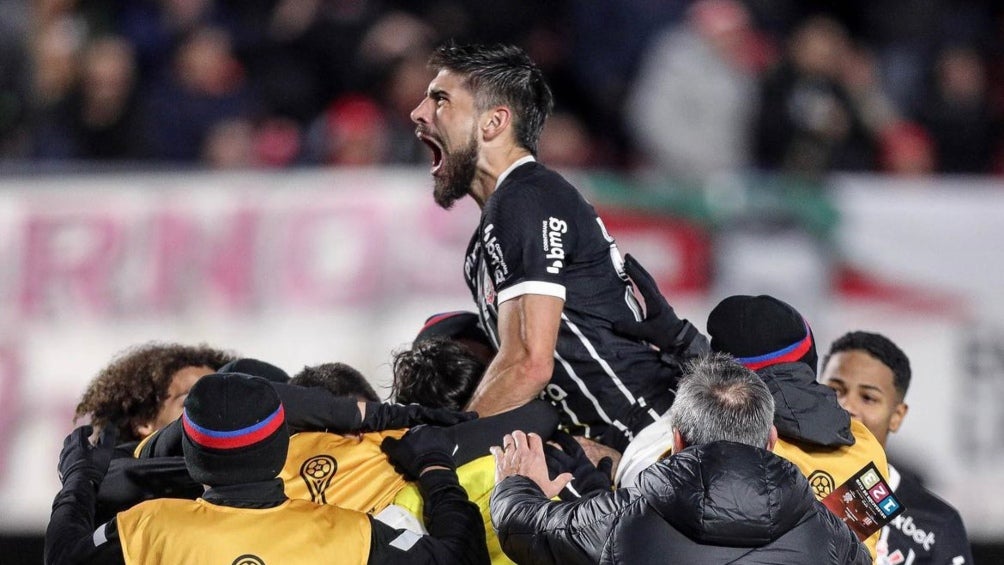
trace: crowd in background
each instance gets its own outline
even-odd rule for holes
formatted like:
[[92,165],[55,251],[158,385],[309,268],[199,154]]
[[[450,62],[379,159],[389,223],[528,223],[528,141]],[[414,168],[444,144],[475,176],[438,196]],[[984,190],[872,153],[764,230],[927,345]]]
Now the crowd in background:
[[677,177],[753,169],[812,175],[834,170],[886,172],[905,175],[937,173],[1004,174],[1004,5],[987,0],[880,0],[810,3],[787,0],[609,0],[603,1],[315,0],[0,0],[0,162],[271,168],[304,165],[381,165],[429,163],[428,151],[416,141],[409,113],[420,100],[431,75],[425,64],[431,48],[444,41],[520,44],[546,73],[558,102],[539,146],[542,161],[558,167],[653,168]]

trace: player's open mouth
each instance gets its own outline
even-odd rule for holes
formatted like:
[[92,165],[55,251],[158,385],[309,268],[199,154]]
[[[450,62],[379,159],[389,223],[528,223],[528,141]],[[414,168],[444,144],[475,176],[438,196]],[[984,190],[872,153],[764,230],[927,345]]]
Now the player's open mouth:
[[433,175],[440,169],[443,163],[443,159],[444,151],[438,141],[429,135],[421,131],[416,132],[417,137],[431,149],[433,154],[433,162],[430,171]]

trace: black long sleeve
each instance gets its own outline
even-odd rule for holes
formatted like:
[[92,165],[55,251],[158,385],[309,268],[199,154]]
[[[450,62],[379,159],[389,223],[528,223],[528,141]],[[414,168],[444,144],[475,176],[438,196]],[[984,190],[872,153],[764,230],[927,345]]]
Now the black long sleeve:
[[541,400],[534,400],[520,407],[503,413],[458,424],[444,429],[448,435],[459,447],[454,457],[458,467],[478,458],[489,455],[491,446],[501,446],[504,435],[518,429],[528,433],[535,433],[547,441],[558,425],[559,421],[556,409],[550,404]]
[[271,383],[278,394],[284,407],[288,426],[295,430],[329,430],[337,432],[348,432],[358,429],[361,419],[357,399],[350,397],[340,397],[318,387],[307,387],[278,383]]
[[[361,420],[357,399],[336,396],[325,390],[315,387],[304,387],[279,383],[271,383],[279,396],[284,408],[287,425],[293,430],[315,430],[350,431],[358,427]],[[145,442],[139,454],[140,458],[183,456],[182,444],[183,428],[180,418],[159,430]]]
[[97,490],[93,484],[83,476],[71,475],[66,481],[54,500],[52,512],[45,536],[44,563],[48,565],[70,565],[85,564],[92,565],[119,564],[124,563],[117,537],[114,520],[101,528],[107,541],[95,546],[95,523],[94,519]]
[[114,518],[116,513],[127,509],[141,502],[154,498],[178,498],[195,499],[203,493],[204,487],[190,478],[184,459],[180,456],[171,456],[137,459],[130,456],[117,458],[112,460],[108,471],[101,483],[98,491],[95,521],[100,523]]
[[502,548],[509,557],[517,562],[547,565],[563,563],[597,563],[600,557],[599,552],[603,544],[596,541],[609,539],[615,521],[613,517],[624,509],[628,501],[627,490],[609,492],[572,502],[551,502],[533,481],[525,477],[516,475],[507,478],[497,484],[490,501],[491,515]]
[[425,522],[429,534],[424,536],[405,530],[398,530],[371,518],[372,532],[369,564],[395,564],[412,565],[424,563],[486,564],[490,562],[485,536],[484,524],[479,508],[468,499],[466,492],[460,485],[455,472],[451,470],[433,470],[422,474],[418,482],[424,501]]

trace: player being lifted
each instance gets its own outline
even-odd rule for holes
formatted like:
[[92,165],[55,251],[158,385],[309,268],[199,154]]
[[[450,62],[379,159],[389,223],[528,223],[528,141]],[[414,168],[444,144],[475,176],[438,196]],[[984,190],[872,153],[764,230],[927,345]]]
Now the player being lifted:
[[[660,361],[660,354],[643,342],[622,337],[613,331],[614,325],[640,321],[642,312],[632,293],[617,246],[593,208],[568,181],[535,160],[538,138],[554,100],[540,70],[521,49],[509,46],[461,46],[451,43],[436,49],[429,62],[435,74],[423,99],[411,114],[418,138],[433,150],[434,200],[445,209],[468,194],[481,206],[481,221],[470,241],[463,269],[483,324],[498,351],[468,406],[484,417],[518,407],[542,393],[559,407],[566,428],[621,450],[670,407],[680,368]],[[697,330],[681,319],[675,331],[682,349]]]

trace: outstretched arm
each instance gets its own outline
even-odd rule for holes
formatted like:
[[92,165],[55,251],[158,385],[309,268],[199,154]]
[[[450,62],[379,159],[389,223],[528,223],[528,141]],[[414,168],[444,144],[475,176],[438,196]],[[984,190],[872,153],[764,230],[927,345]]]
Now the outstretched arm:
[[549,439],[559,426],[559,416],[554,406],[544,400],[532,400],[521,407],[486,418],[481,418],[444,428],[444,433],[459,446],[455,459],[459,467],[476,459],[490,454],[490,447],[502,444],[504,436],[514,430],[520,429],[530,433],[535,433],[545,440]]
[[546,295],[524,294],[502,303],[499,307],[499,319],[498,324],[500,343],[499,352],[486,371],[467,408],[484,417],[514,409],[536,398],[550,380],[554,364],[554,355],[564,302],[561,298]]
[[[414,404],[406,405],[358,400],[348,396],[336,396],[318,387],[305,387],[280,383],[272,383],[286,411],[287,423],[293,430],[322,430],[337,433],[351,433],[363,431],[380,431],[390,429],[400,429],[422,424],[442,425],[447,426],[472,420],[477,415],[438,408],[430,408]],[[182,427],[180,418],[156,432],[142,444],[138,454],[139,458],[154,457],[182,456]]]

